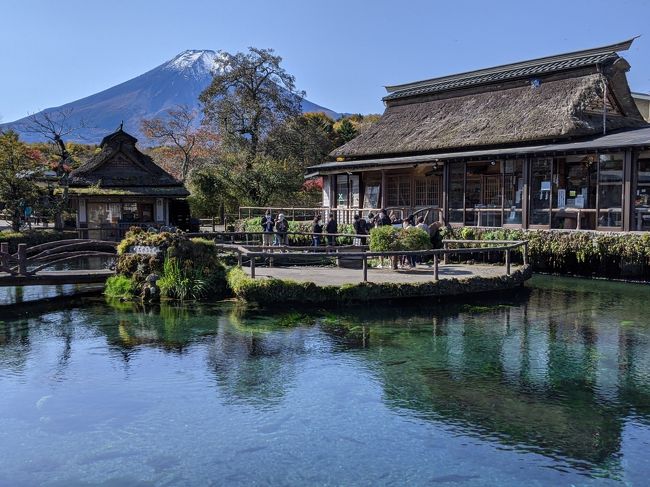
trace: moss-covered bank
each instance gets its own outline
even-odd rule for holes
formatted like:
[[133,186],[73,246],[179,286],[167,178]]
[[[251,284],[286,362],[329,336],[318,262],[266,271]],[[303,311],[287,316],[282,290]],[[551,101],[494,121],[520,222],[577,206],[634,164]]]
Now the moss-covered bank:
[[[496,229],[469,227],[462,227],[446,232],[445,239],[484,240],[529,240],[529,259],[534,271],[571,275],[604,277],[612,279],[627,278],[650,280],[650,233],[617,233],[588,231],[538,230]],[[513,258],[521,260],[521,250],[513,251]],[[495,254],[496,258],[502,258],[502,254]]]
[[339,303],[360,302],[385,299],[455,296],[504,290],[519,286],[532,275],[531,266],[525,266],[515,271],[509,276],[504,275],[495,277],[475,277],[463,279],[443,279],[436,282],[404,283],[374,283],[370,282],[337,286],[319,286],[312,282],[303,283],[290,280],[251,278],[240,268],[236,267],[228,271],[227,276],[228,285],[238,298],[248,302],[253,302],[263,305],[270,305],[274,303],[320,303],[335,302]]

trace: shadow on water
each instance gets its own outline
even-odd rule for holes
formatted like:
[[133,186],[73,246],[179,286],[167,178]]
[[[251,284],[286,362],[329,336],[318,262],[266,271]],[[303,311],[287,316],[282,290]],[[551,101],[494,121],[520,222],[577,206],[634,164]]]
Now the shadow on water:
[[382,388],[382,403],[395,413],[426,423],[442,425],[456,435],[468,435],[499,444],[501,448],[543,454],[590,475],[619,476],[624,425],[629,419],[650,426],[650,344],[648,288],[583,280],[535,277],[530,285],[509,294],[479,295],[466,304],[459,300],[391,302],[332,308],[299,307],[279,310],[257,308],[234,303],[145,306],[96,298],[62,308],[40,308],[0,325],[0,370],[23,367],[31,346],[32,334],[56,327],[56,336],[62,337],[60,360],[63,375],[77,326],[103,337],[115,358],[127,365],[136,354],[153,347],[167,353],[184,355],[197,348],[204,350],[205,369],[227,402],[266,408],[279,405],[296,383],[305,356],[318,353],[353,358]]

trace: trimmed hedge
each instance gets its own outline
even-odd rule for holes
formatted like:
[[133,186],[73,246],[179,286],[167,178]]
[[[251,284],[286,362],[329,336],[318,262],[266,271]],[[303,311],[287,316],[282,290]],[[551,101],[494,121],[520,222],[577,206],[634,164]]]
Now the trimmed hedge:
[[[238,221],[235,228],[239,232],[258,232],[262,231],[261,222],[261,217],[252,217],[254,218],[243,219]],[[289,232],[295,232],[312,233],[312,222],[302,222],[288,221],[289,225]],[[306,246],[311,245],[312,241],[312,236],[293,235],[289,234],[289,245]],[[342,224],[338,223],[338,233],[351,234],[356,234],[352,224]],[[337,237],[337,245],[352,245],[352,238],[348,237]],[[323,233],[324,236],[328,234]]]
[[[650,233],[619,233],[579,231],[571,232],[556,230],[539,230],[493,229],[470,227],[461,227],[446,232],[443,237],[453,239],[482,240],[529,240],[529,258],[534,270],[544,272],[613,278],[634,277],[650,280]],[[521,251],[513,252],[514,257],[521,259]]]
[[312,282],[300,282],[276,279],[251,279],[241,268],[236,267],[228,271],[227,280],[231,289],[237,297],[245,301],[266,305],[289,302],[298,303],[319,303],[334,302],[341,303],[358,302],[385,299],[452,296],[509,289],[520,285],[532,275],[530,265],[514,272],[509,276],[505,275],[487,278],[475,277],[468,279],[444,279],[436,282],[432,281],[416,283],[370,283],[348,284],[340,286],[318,286]]
[[18,244],[23,243],[27,244],[28,247],[50,242],[61,240],[78,238],[76,231],[60,231],[45,229],[41,230],[34,230],[22,232],[14,232],[10,230],[7,230],[0,232],[0,242],[8,242],[10,252],[13,253],[17,251]]

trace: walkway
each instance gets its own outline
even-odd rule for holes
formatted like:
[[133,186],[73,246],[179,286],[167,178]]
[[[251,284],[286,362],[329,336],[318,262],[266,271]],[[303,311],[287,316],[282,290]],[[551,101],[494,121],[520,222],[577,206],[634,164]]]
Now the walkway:
[[[300,282],[312,282],[319,286],[351,284],[357,284],[363,280],[362,269],[327,267],[298,266],[284,267],[263,267],[258,265],[255,269],[256,279],[267,279],[271,278],[292,280]],[[388,268],[368,268],[368,282],[381,283],[412,283],[433,281],[433,268],[426,265],[418,265],[416,269],[406,269],[392,270]],[[454,278],[463,279],[475,277],[497,277],[506,275],[504,265],[482,265],[448,264],[439,266],[439,280]],[[521,270],[521,266],[512,265],[512,273]],[[246,266],[241,267],[250,276],[250,267]]]
[[115,271],[107,269],[99,270],[72,270],[50,271],[41,271],[36,274],[24,276],[4,273],[0,273],[0,286],[19,286],[42,285],[78,284],[95,283],[103,283],[111,276],[115,274]]

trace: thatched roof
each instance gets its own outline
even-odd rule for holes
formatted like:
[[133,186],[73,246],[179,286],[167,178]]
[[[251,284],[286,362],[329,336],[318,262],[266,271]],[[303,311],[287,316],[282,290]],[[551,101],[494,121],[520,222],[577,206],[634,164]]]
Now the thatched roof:
[[85,164],[73,171],[70,176],[70,187],[124,188],[142,188],[142,193],[150,194],[152,188],[178,188],[174,193],[181,196],[189,194],[182,183],[153,162],[151,158],[138,150],[135,145],[138,140],[121,129],[105,137],[101,144],[101,151]]
[[[388,88],[390,94],[384,98],[387,107],[379,122],[369,127],[356,138],[332,152],[330,156],[350,158],[457,150],[473,147],[486,147],[523,144],[597,135],[603,132],[603,106],[607,108],[607,131],[636,128],[647,126],[632,99],[625,75],[629,65],[615,53],[607,49],[629,47],[630,42],[587,51],[583,57],[575,53],[485,70]],[[606,82],[608,93],[604,104],[603,88]]]

